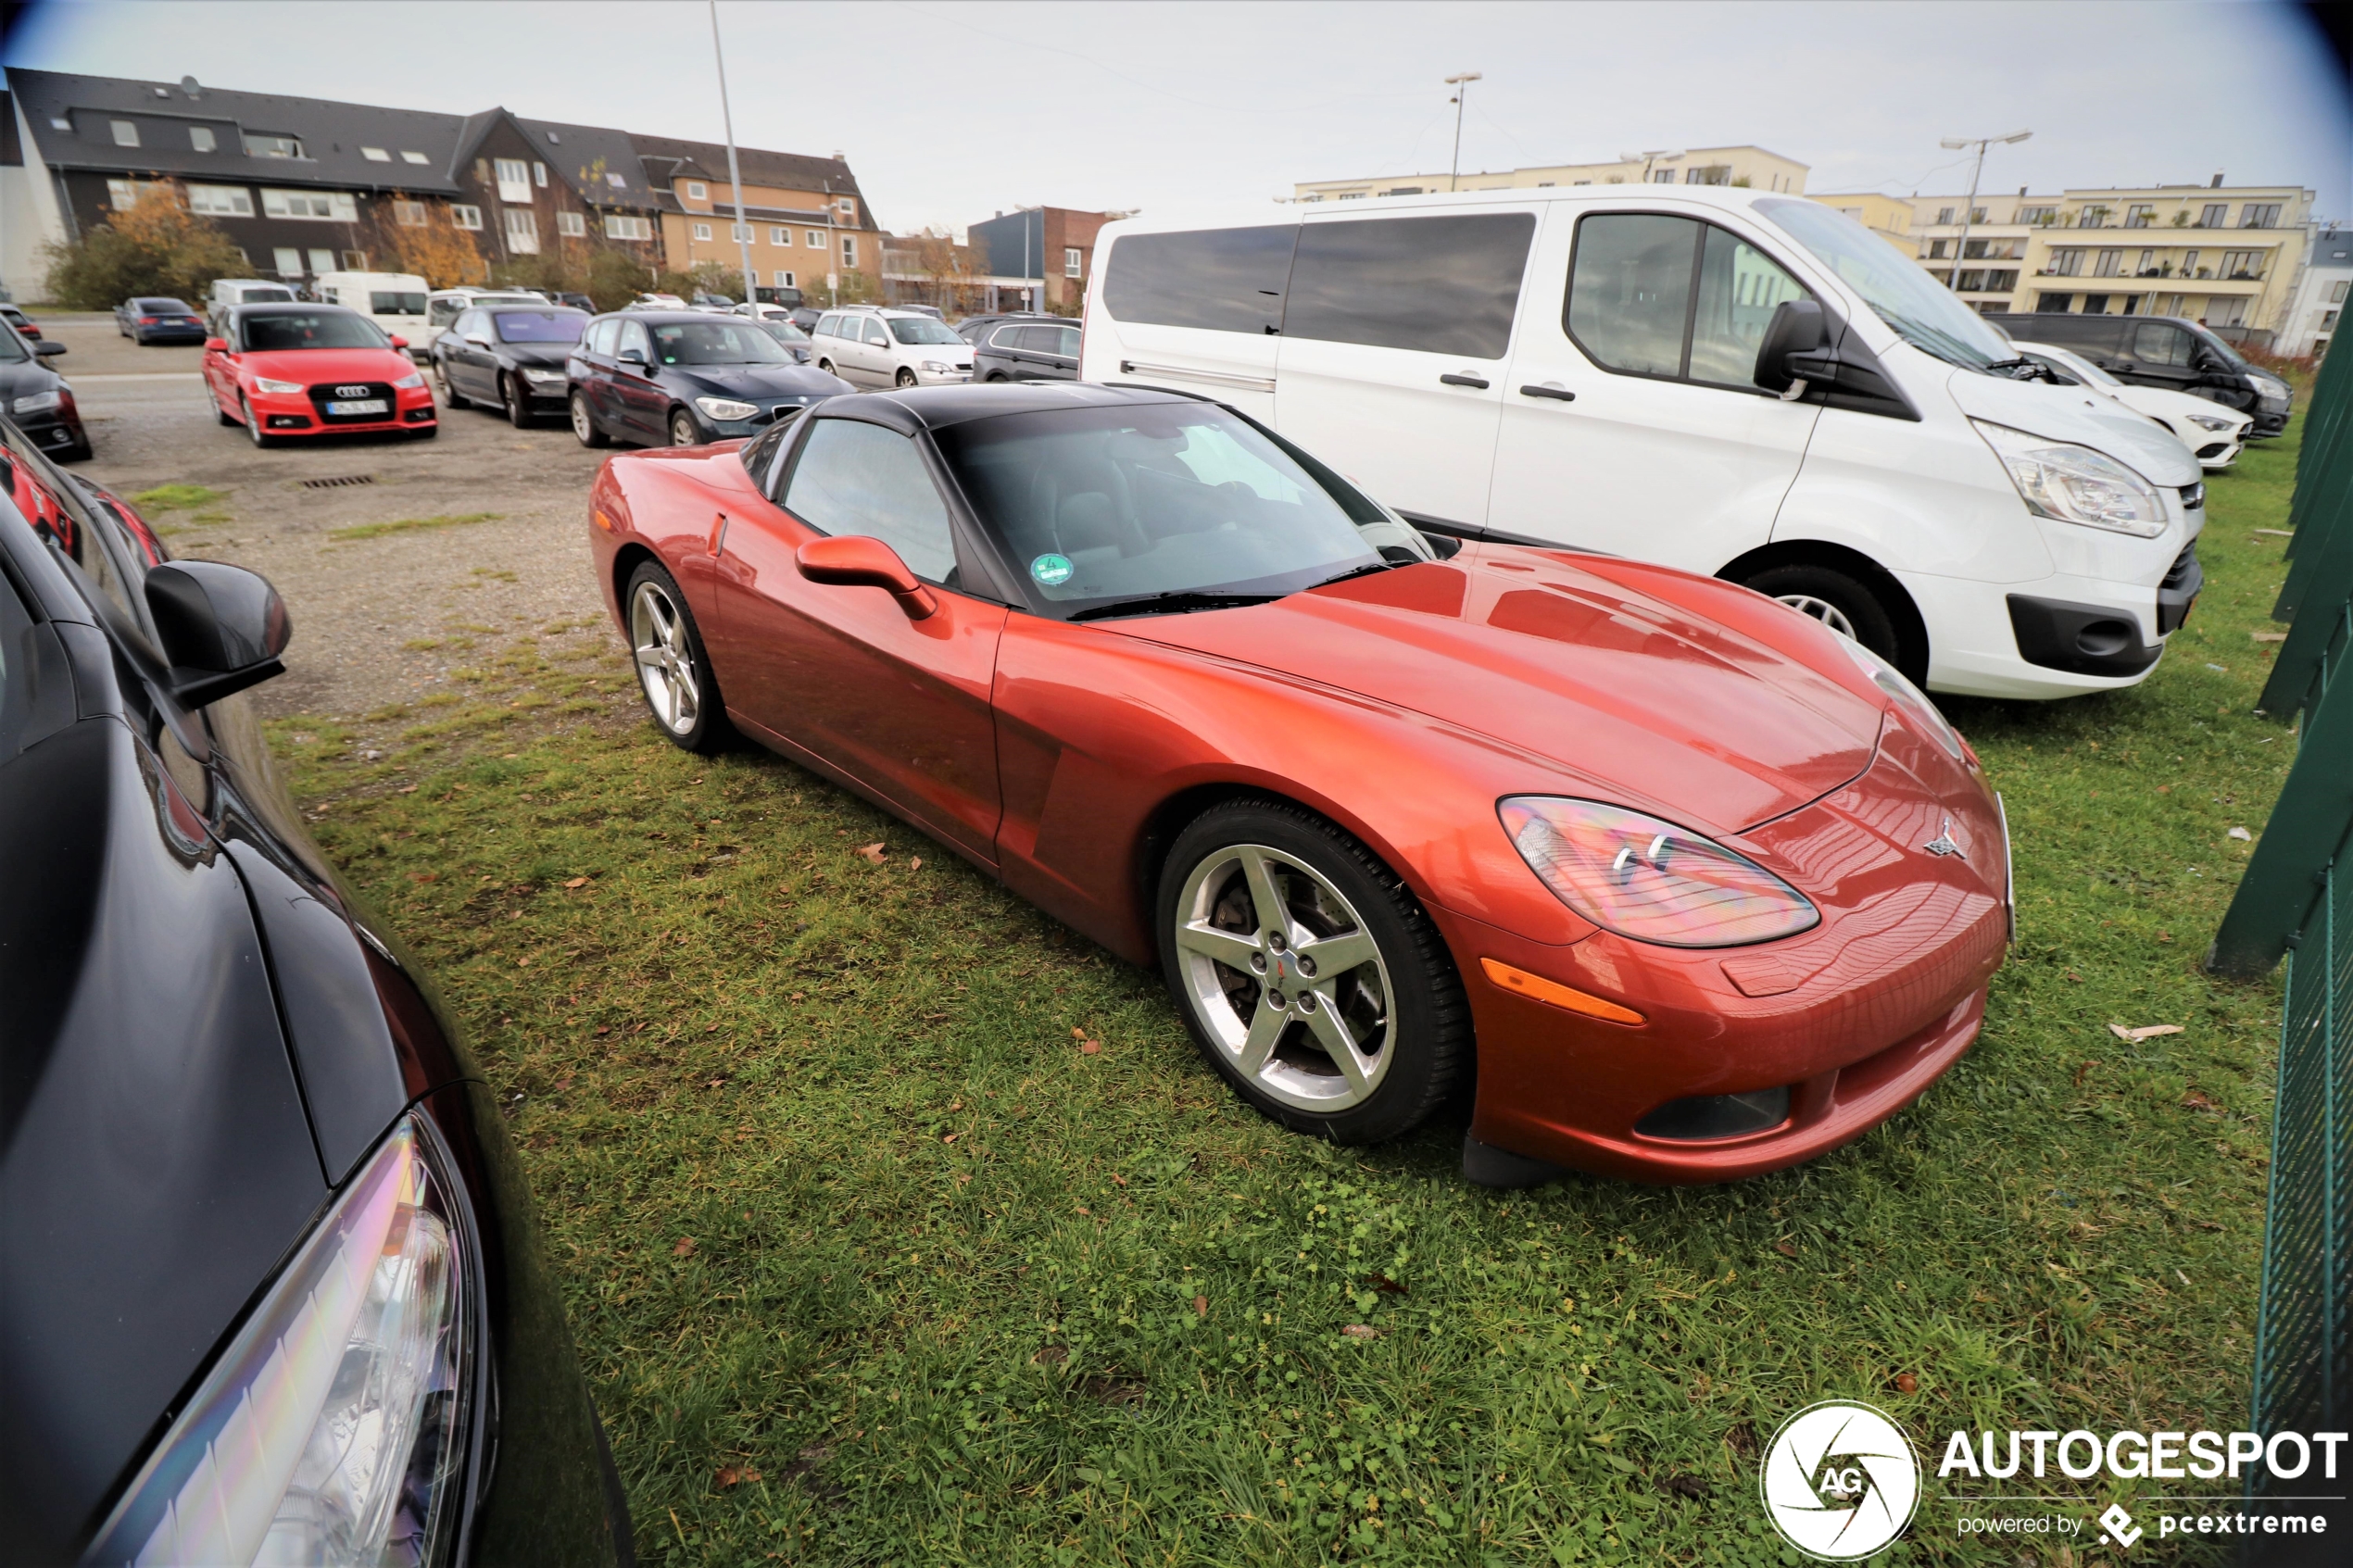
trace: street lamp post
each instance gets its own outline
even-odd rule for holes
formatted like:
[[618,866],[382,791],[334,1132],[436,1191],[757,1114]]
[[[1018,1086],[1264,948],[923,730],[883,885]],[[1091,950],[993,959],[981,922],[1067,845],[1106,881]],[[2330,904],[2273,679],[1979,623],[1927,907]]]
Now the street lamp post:
[[756,303],[756,276],[751,264],[750,237],[739,173],[737,151],[732,130],[732,122],[724,75],[724,60],[715,0],[710,0],[710,12],[723,113],[723,123],[726,134],[729,171],[736,209],[736,231],[740,251],[745,303]]
[[1450,165],[1450,193],[1458,188],[1459,156],[1465,101],[1467,92],[1467,83],[1482,79],[1482,73],[1474,71],[1452,75],[1444,79],[1445,83],[1455,88],[1453,102],[1457,109],[1457,123],[1453,143],[1453,159]]
[[1939,145],[1951,150],[1959,150],[1974,145],[1977,150],[1970,188],[1962,215],[1963,220],[1961,232],[1957,245],[1951,278],[1951,292],[1958,294],[1962,262],[1966,254],[1966,245],[1975,209],[1975,201],[1987,148],[1994,144],[2016,144],[2027,139],[2032,134],[2029,129],[2007,135],[1974,139],[1967,138],[1944,138]]

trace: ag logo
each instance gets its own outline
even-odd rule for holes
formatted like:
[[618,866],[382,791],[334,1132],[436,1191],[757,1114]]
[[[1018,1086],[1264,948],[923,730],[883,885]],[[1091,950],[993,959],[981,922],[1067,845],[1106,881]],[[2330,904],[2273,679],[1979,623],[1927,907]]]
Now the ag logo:
[[1904,1434],[1889,1418],[1870,1406],[1829,1400],[1800,1411],[1780,1426],[1766,1451],[1759,1486],[1768,1514],[1785,1541],[1817,1560],[1842,1562],[1865,1559],[1891,1543],[1909,1524],[1919,1499],[1919,1474],[1917,1458]]

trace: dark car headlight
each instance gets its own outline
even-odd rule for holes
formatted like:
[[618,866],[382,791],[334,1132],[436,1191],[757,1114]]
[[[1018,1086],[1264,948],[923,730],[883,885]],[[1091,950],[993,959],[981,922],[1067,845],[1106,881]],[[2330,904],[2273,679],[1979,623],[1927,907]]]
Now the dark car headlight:
[[473,1286],[460,1210],[434,1137],[413,1118],[402,1122],[340,1195],[221,1356],[138,1474],[85,1559],[88,1562],[422,1564],[435,1562],[450,1534],[467,1431]]

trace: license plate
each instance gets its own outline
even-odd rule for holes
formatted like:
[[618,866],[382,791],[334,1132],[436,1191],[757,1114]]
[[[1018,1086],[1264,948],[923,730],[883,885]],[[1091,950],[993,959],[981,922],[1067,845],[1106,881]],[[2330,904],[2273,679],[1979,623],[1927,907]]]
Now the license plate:
[[344,402],[331,401],[325,404],[325,412],[331,416],[342,416],[387,413],[388,409],[387,402],[382,398]]

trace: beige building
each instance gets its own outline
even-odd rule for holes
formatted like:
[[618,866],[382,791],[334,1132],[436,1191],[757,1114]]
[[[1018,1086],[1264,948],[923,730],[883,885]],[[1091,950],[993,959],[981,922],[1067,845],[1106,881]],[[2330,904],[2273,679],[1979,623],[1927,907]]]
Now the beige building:
[[1808,166],[1755,146],[1744,145],[1636,155],[1633,158],[1603,163],[1524,168],[1503,171],[1404,174],[1348,180],[1305,182],[1295,184],[1292,200],[1300,202],[1360,199],[1370,196],[1541,187],[1648,183],[1720,185],[1802,194]]
[[[881,270],[880,232],[848,165],[840,155],[826,158],[740,147],[737,155],[751,264],[759,288],[799,289],[812,303],[828,303],[834,291],[829,280],[862,271],[878,281]],[[726,147],[717,144],[635,133],[631,138],[658,206],[661,248],[672,270],[691,271],[698,264],[715,263],[732,272],[741,270],[744,247],[738,235]]]
[[1844,194],[1817,195],[1813,199],[1832,207],[1864,225],[1894,240],[1908,250],[1914,229],[1914,204],[1905,199],[1868,192]]

